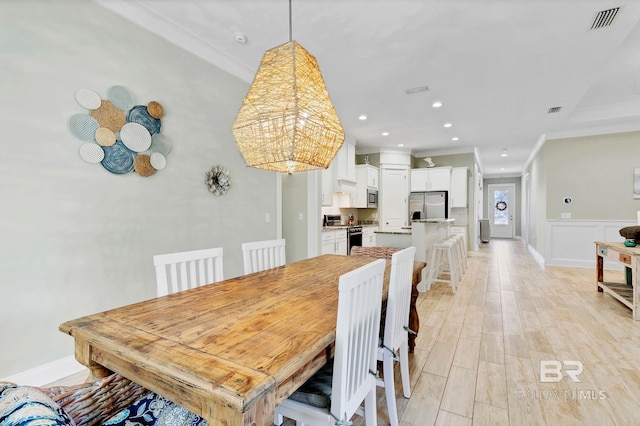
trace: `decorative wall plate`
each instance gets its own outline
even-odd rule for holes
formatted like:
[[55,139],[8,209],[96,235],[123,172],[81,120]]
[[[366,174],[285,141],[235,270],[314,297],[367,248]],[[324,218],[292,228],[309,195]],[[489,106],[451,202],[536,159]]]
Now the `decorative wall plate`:
[[97,93],[91,90],[87,89],[79,89],[75,95],[77,102],[82,106],[87,109],[92,110],[99,108],[101,105],[101,99]]
[[101,163],[105,169],[114,174],[124,174],[134,171],[134,161],[136,153],[129,150],[121,141],[117,141],[113,146],[103,148],[105,156]]
[[207,178],[205,182],[208,186],[210,192],[217,196],[224,195],[229,190],[230,186],[230,178],[228,170],[225,169],[220,166],[214,166],[211,170],[206,173]]
[[80,157],[87,162],[95,164],[101,162],[104,158],[105,155],[103,150],[100,146],[95,143],[91,142],[87,142],[80,146]]
[[136,152],[142,152],[147,150],[151,145],[151,136],[145,127],[137,123],[127,123],[122,128],[120,132],[120,138],[127,148]]
[[108,99],[104,100],[95,92],[89,89],[78,89],[75,94],[76,102],[87,109],[89,113],[72,115],[69,122],[70,130],[78,139],[88,142],[80,147],[80,158],[91,163],[101,163],[106,170],[114,174],[124,174],[135,172],[141,176],[151,176],[158,170],[164,169],[167,163],[166,158],[172,148],[172,143],[168,138],[160,133],[162,126],[161,119],[164,115],[164,108],[158,101],[152,101],[145,105],[136,105],[132,95],[127,89],[121,86],[113,86],[107,91]]
[[73,134],[80,139],[84,141],[94,141],[96,132],[100,127],[97,121],[92,117],[86,114],[76,114],[71,117],[70,122],[70,128]]

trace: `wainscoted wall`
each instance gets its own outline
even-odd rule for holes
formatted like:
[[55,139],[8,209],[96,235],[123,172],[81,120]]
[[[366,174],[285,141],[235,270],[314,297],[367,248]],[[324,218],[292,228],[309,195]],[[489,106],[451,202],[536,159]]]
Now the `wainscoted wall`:
[[[546,246],[545,265],[552,266],[564,266],[586,268],[595,268],[595,241],[616,241],[623,242],[624,238],[620,236],[619,231],[622,227],[638,225],[633,221],[593,221],[571,220],[548,220],[546,226]],[[612,262],[605,262],[605,269],[622,269],[620,265]]]

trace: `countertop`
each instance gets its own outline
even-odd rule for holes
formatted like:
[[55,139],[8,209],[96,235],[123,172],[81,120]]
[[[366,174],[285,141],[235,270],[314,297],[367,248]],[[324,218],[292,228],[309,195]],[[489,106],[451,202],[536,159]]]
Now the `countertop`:
[[375,231],[376,234],[388,234],[407,235],[411,235],[413,231],[409,230],[396,230],[394,231]]
[[[335,225],[333,226],[323,226],[321,231],[341,230],[345,230],[351,226],[345,225]],[[361,225],[351,225],[354,226],[360,226],[364,228],[367,227],[377,227],[380,225],[376,224],[363,224]]]
[[412,220],[412,222],[419,223],[451,223],[455,222],[455,219],[439,218],[429,218],[427,219],[420,219]]

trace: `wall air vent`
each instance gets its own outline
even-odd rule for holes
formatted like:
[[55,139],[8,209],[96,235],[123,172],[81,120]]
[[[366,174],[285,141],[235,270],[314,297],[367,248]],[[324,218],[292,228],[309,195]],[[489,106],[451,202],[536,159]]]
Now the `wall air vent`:
[[418,87],[417,87],[405,89],[405,92],[407,95],[419,93],[428,91],[428,87],[426,86],[420,86]]
[[621,7],[617,7],[598,12],[591,26],[591,30],[609,26],[613,24],[613,22],[617,15]]
[[557,106],[555,107],[553,107],[549,108],[548,113],[549,114],[558,113],[561,109],[563,107]]

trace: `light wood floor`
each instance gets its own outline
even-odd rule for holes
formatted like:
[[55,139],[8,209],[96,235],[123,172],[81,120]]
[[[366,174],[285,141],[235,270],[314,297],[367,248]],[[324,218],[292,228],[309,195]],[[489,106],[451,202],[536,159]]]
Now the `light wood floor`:
[[[421,324],[415,353],[410,355],[412,390],[412,397],[406,400],[401,396],[398,369],[396,369],[396,392],[401,426],[453,425],[640,425],[640,322],[631,320],[631,311],[608,295],[596,291],[595,270],[558,267],[540,267],[521,242],[509,240],[493,240],[469,257],[469,266],[459,289],[455,295],[443,284],[432,287],[432,291],[419,295],[418,306]],[[578,383],[565,376],[557,383],[541,383],[540,376],[540,360],[583,362],[584,369]],[[378,388],[378,424],[389,424],[383,390]],[[606,271],[607,280],[618,278],[624,282],[624,274]],[[364,420],[356,416],[354,425],[364,425]]]

